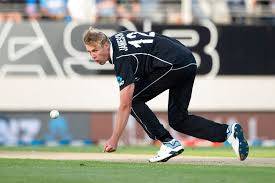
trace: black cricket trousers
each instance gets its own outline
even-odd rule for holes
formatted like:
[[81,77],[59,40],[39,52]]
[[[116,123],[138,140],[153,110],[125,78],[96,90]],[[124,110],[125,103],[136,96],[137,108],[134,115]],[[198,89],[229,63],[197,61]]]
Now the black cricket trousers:
[[169,91],[168,114],[168,121],[170,126],[175,130],[184,134],[214,142],[224,142],[226,139],[226,130],[229,125],[217,123],[199,116],[188,114],[188,108],[192,92],[193,85],[196,74],[197,67],[195,63],[192,63],[185,66],[176,68],[165,68],[157,70],[149,76],[145,78],[141,78],[138,82],[135,83],[135,88],[132,103],[131,115],[138,121],[149,136],[151,138],[155,140],[159,139],[169,133],[163,126],[151,110],[146,104],[146,102],[152,99],[161,93],[168,89]]

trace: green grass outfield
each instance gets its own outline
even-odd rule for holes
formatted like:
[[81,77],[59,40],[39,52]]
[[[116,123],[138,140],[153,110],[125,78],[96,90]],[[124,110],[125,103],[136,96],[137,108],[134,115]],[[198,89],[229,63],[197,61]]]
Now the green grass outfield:
[[[100,183],[149,183],[153,182],[160,183],[175,183],[179,182],[188,183],[211,183],[215,182],[230,183],[247,183],[270,182],[274,182],[275,167],[265,167],[218,165],[198,165],[176,164],[159,163],[155,164],[145,163],[123,163],[75,160],[68,160],[64,161],[58,160],[44,160],[0,159],[0,181],[4,183],[24,182],[29,183],[46,183],[50,182],[65,183],[93,182]],[[41,151],[45,152],[49,151],[54,152],[102,152],[102,147],[98,146],[82,147],[74,147],[62,146],[60,147],[0,147],[0,155],[2,151]],[[228,147],[222,147],[218,148],[187,148],[183,155],[188,156],[207,156],[234,157],[233,151]],[[159,148],[150,146],[148,147],[120,147],[117,153],[144,154],[154,154]],[[253,148],[252,146],[250,157],[275,157],[275,148]]]
[[119,163],[103,162],[89,161],[84,163],[83,161],[64,161],[42,160],[29,160],[7,159],[0,159],[0,174],[1,182],[6,183],[24,182],[25,183],[47,183],[51,182],[62,183],[78,183],[82,182],[109,183],[149,183],[153,182],[160,183],[211,183],[215,182],[230,183],[249,183],[270,182],[274,182],[275,168],[259,167],[222,166],[196,165],[163,164],[131,163]]

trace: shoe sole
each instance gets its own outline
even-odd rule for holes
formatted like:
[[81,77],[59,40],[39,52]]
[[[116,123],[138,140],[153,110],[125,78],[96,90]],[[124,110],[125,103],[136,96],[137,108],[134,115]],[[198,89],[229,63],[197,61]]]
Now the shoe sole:
[[239,157],[241,161],[243,161],[248,157],[249,151],[249,146],[245,138],[244,137],[243,131],[242,127],[238,124],[236,124],[234,128],[235,128],[235,130],[234,134],[235,138],[238,138],[239,142]]
[[178,151],[173,153],[172,155],[166,158],[159,161],[157,162],[166,162],[170,159],[180,154],[185,150],[183,149],[182,149]]

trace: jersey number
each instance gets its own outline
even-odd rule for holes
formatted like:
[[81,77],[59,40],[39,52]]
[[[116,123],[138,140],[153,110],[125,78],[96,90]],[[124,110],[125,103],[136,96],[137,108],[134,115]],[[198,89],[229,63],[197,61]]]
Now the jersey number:
[[129,33],[125,36],[130,39],[135,39],[137,36],[137,34],[142,36],[146,39],[137,39],[132,41],[128,41],[129,44],[132,45],[137,48],[141,47],[140,44],[153,43],[153,39],[149,39],[155,37],[155,32],[144,33],[140,32],[131,32],[133,33]]

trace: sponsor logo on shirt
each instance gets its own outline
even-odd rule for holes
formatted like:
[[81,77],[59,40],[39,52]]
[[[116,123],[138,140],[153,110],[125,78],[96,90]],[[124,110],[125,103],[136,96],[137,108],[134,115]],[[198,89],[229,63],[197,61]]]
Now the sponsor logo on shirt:
[[123,34],[121,33],[119,33],[115,35],[116,40],[119,48],[119,51],[128,51],[127,43],[125,38]]
[[124,81],[122,77],[120,76],[118,76],[116,77],[118,82],[119,86],[122,86],[124,83]]

